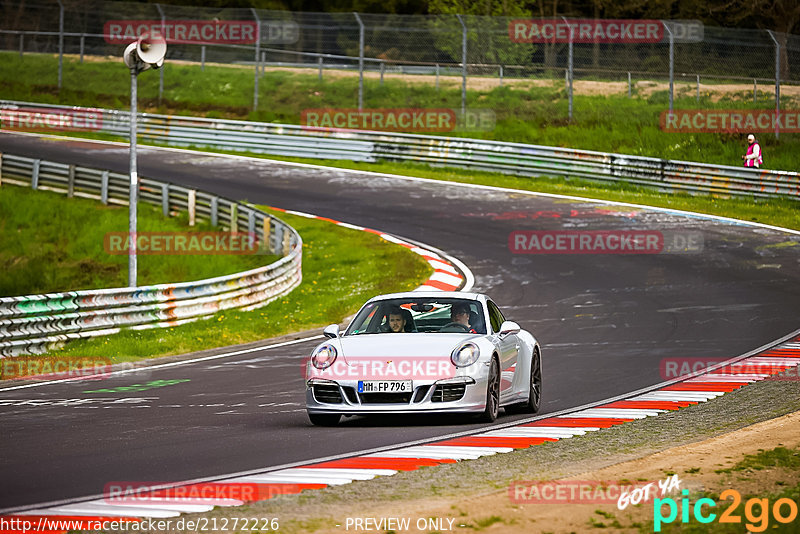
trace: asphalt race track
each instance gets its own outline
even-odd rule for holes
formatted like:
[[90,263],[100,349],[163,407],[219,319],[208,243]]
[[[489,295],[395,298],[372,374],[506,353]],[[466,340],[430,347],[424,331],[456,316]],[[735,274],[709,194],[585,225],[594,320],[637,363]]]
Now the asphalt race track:
[[[380,230],[433,245],[462,260],[474,272],[477,290],[491,295],[509,317],[541,339],[545,371],[543,414],[624,393],[663,381],[658,368],[665,358],[725,358],[745,353],[797,329],[800,303],[800,237],[771,230],[657,211],[325,169],[306,168],[250,159],[223,157],[139,147],[139,174],[257,203],[306,212]],[[418,419],[347,419],[339,428],[312,428],[305,415],[301,360],[317,341],[308,341],[224,358],[150,370],[100,381],[66,382],[24,389],[0,390],[0,480],[0,509],[103,493],[104,485],[112,481],[165,482],[224,474],[319,458],[481,427],[433,417]],[[678,237],[701,236],[702,246],[683,253],[637,254],[518,254],[509,249],[510,232],[527,230],[647,230],[664,232],[670,245]],[[127,172],[127,147],[1,133],[0,152]]]

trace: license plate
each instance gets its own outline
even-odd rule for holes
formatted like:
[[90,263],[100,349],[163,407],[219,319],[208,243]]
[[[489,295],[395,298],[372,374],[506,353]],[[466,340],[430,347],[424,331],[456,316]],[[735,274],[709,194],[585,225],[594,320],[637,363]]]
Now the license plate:
[[413,389],[411,380],[399,380],[395,381],[358,381],[358,393],[410,393]]

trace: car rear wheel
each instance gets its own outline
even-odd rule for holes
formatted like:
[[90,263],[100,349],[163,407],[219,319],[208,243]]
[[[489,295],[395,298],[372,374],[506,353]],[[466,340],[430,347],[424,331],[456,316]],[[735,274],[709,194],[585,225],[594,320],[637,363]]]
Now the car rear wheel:
[[308,416],[311,423],[317,426],[328,426],[330,427],[338,425],[341,416],[337,414],[316,414],[308,413]]
[[492,358],[487,386],[486,406],[484,411],[479,417],[480,422],[494,422],[497,418],[499,410],[500,386],[500,373],[498,359]]

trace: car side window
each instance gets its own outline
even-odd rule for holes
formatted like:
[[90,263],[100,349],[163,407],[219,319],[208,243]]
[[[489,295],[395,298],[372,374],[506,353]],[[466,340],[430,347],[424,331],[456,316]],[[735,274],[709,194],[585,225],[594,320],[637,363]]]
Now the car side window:
[[493,332],[497,333],[500,332],[501,326],[505,319],[503,315],[497,306],[491,301],[487,301],[487,305],[489,313],[490,320]]

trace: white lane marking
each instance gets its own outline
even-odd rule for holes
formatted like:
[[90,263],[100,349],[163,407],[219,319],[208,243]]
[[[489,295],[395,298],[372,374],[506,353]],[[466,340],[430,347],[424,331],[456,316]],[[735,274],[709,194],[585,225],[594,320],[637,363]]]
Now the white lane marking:
[[329,477],[356,480],[367,480],[375,478],[376,476],[396,474],[396,470],[385,470],[385,473],[371,473],[364,470],[351,469],[319,468],[306,467],[304,468],[293,468],[272,472],[273,475],[296,475],[322,477]]
[[583,435],[587,433],[586,431],[542,430],[517,427],[513,427],[508,429],[493,431],[477,435],[479,437],[506,437],[555,438],[562,439],[572,437],[576,435]]
[[175,510],[152,509],[148,507],[131,507],[82,503],[80,504],[71,505],[27,511],[27,515],[43,515],[47,514],[58,515],[80,515],[103,516],[128,517],[152,517],[161,518],[176,517],[181,514]]
[[696,392],[666,391],[655,391],[632,398],[629,400],[657,400],[680,401],[687,401],[704,402],[710,399],[723,395],[725,392]]
[[295,475],[290,474],[280,475],[270,474],[260,475],[249,475],[249,476],[226,479],[226,483],[234,482],[261,483],[276,483],[299,484],[299,483],[312,484],[343,485],[352,482],[352,478],[347,478],[304,475],[299,474]]
[[639,419],[657,415],[666,411],[662,409],[622,409],[597,407],[583,410],[570,415],[573,417],[582,417],[621,418],[630,418]]
[[360,476],[370,474],[374,476],[389,476],[397,473],[398,470],[381,468],[341,468],[335,467],[317,468],[312,464],[304,468],[290,468],[294,471],[302,470],[310,473],[330,471],[333,472],[341,472],[348,475],[355,475]]
[[[116,376],[125,374],[179,366],[245,354],[253,352],[286,346],[324,338],[321,334],[309,337],[268,345],[237,350],[216,355],[209,356],[155,365],[112,371],[103,376]],[[0,395],[6,391],[61,383],[82,380],[86,380],[82,377],[77,377],[73,379],[56,380],[26,384],[4,388],[0,388]]]

